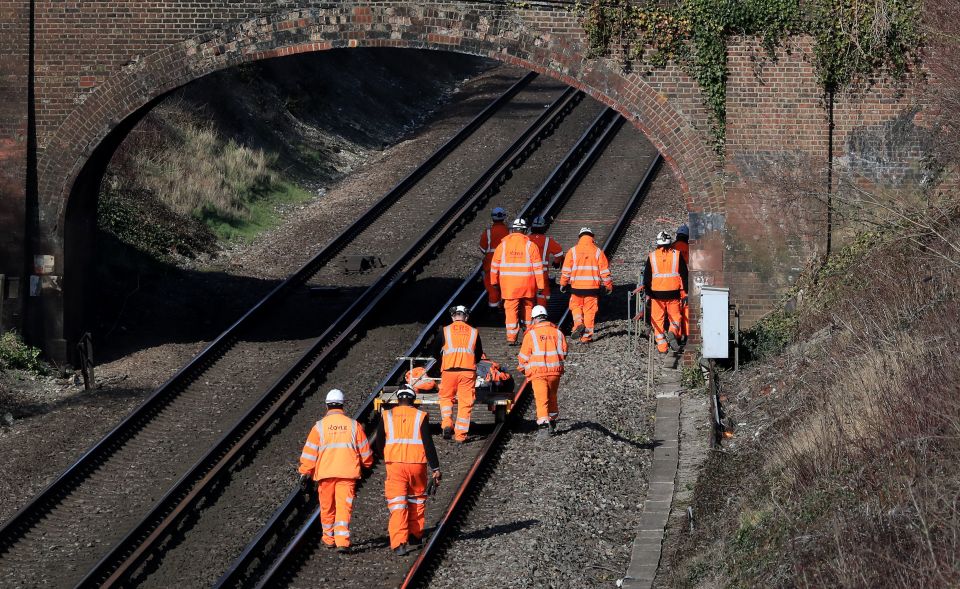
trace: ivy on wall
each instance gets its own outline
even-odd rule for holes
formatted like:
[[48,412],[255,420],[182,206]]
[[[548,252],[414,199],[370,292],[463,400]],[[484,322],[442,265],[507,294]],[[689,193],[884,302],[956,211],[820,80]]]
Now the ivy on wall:
[[711,115],[712,131],[717,151],[723,150],[726,120],[727,42],[733,36],[755,36],[771,56],[789,35],[808,34],[815,40],[813,63],[824,92],[832,93],[857,84],[868,83],[884,72],[900,80],[919,62],[923,41],[921,22],[922,0],[675,0],[668,2],[652,0],[591,0],[574,5],[587,35],[590,57],[606,56],[618,47],[625,66],[638,62],[649,68],[660,68],[671,62],[678,63],[698,82]]

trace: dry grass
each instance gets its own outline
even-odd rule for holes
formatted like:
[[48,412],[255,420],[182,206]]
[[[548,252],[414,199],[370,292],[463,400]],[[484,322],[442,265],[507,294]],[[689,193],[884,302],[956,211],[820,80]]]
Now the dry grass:
[[138,182],[142,187],[159,195],[162,201],[175,211],[183,215],[200,216],[211,213],[224,217],[243,219],[249,216],[248,203],[268,194],[277,178],[270,168],[275,159],[259,149],[253,149],[221,138],[211,125],[205,125],[184,121],[176,130],[176,138],[158,149],[140,149],[133,156],[133,164],[139,171]]
[[670,558],[675,565],[669,584],[686,587],[728,586],[825,587],[960,587],[960,296],[960,273],[950,244],[960,242],[960,224],[956,219],[938,228],[943,238],[928,236],[923,246],[899,236],[874,236],[851,248],[857,255],[839,255],[833,266],[805,283],[805,295],[796,315],[796,342],[817,338],[818,344],[795,346],[784,354],[754,366],[741,381],[727,384],[732,420],[746,422],[728,453],[714,459],[697,485],[694,509],[700,513],[700,527]]

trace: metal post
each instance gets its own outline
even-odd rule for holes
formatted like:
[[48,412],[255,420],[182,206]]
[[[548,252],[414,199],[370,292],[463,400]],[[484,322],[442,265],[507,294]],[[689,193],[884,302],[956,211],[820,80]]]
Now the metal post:
[[734,329],[735,345],[734,349],[735,365],[735,373],[739,370],[740,335],[740,313],[739,308],[735,305],[734,318]]
[[95,388],[95,377],[94,366],[92,337],[90,333],[86,332],[81,337],[77,345],[80,361],[80,367],[84,382],[85,391]]

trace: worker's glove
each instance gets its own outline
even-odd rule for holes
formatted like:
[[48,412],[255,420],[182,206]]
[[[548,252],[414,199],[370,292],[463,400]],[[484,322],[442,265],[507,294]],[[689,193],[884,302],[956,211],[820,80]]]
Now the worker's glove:
[[559,289],[561,293],[565,293],[568,292],[569,288],[569,286],[567,285],[561,285]]
[[686,296],[682,296],[680,300],[682,305],[686,305],[688,301],[688,297]]
[[298,482],[301,488],[305,490],[309,489],[309,485],[311,478],[309,474],[305,474],[301,473],[299,477]]
[[605,287],[605,294],[609,295],[612,294],[613,290],[613,286],[612,285],[610,286]]
[[542,289],[537,289],[537,296],[543,296],[544,294],[544,290]]

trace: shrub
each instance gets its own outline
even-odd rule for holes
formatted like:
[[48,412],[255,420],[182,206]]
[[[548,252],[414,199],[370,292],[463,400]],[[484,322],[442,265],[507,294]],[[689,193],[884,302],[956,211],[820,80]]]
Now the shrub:
[[0,335],[0,369],[6,370],[15,369],[25,370],[38,374],[45,374],[47,368],[45,364],[40,358],[41,351],[37,348],[25,344],[18,334],[13,331],[8,331]]

